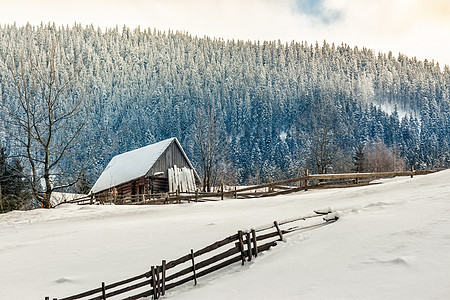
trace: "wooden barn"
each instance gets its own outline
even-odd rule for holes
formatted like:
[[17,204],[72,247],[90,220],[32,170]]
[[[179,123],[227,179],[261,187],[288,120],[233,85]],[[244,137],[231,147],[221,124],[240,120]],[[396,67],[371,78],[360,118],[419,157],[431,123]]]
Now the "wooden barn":
[[155,194],[171,192],[195,192],[197,184],[200,184],[200,179],[177,139],[171,138],[166,140],[121,154],[113,157],[92,188],[91,192],[97,199],[102,198],[116,197],[123,198],[127,196]]

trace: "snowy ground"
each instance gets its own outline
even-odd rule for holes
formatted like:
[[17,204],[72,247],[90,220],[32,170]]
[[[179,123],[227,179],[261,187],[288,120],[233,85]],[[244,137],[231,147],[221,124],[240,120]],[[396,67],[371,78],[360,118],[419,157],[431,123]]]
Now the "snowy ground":
[[287,240],[243,267],[239,264],[199,279],[199,285],[195,288],[188,284],[168,292],[166,299],[381,299],[450,299],[450,170],[429,175],[382,180],[384,184],[347,189],[317,190],[270,198],[159,206],[86,206],[64,205],[52,210],[41,209],[27,212],[12,212],[0,216],[0,299],[44,299],[44,296],[62,297],[100,286],[100,281],[113,282],[145,272],[149,266],[159,264],[162,259],[171,260],[234,233],[239,229],[246,229],[278,220],[310,213],[315,209],[330,206],[340,212],[342,218],[334,224],[306,232],[288,235]]

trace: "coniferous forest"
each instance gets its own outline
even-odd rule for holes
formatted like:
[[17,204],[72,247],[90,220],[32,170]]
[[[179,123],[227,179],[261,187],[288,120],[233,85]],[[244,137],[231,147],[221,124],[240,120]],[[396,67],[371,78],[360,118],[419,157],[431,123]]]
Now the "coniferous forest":
[[[61,78],[72,71],[67,66],[68,61],[79,69],[79,82],[84,95],[89,101],[89,119],[72,148],[72,159],[60,160],[68,171],[79,161],[89,160],[86,170],[92,183],[114,155],[171,137],[177,137],[195,166],[201,168],[197,147],[198,133],[204,124],[212,122],[221,151],[218,167],[224,179],[244,184],[280,179],[298,175],[306,168],[319,172],[344,172],[353,169],[352,157],[365,145],[381,143],[399,154],[407,165],[419,169],[450,167],[450,68],[431,61],[422,61],[399,54],[377,53],[368,49],[325,43],[261,41],[256,42],[195,37],[187,33],[121,28],[102,30],[93,27],[42,25],[38,27],[0,26],[0,100],[11,105],[18,101],[7,66],[13,55],[23,52],[42,56],[52,47],[56,47],[56,70]],[[0,142],[12,157],[20,157],[22,149],[11,139],[7,121],[0,124]],[[80,97],[77,91],[71,97]]]

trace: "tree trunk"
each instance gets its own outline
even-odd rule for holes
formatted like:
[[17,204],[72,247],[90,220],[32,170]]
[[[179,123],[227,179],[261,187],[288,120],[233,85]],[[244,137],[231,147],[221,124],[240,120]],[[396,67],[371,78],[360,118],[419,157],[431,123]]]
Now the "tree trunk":
[[0,184],[0,213],[3,213],[4,211],[3,207],[2,194],[2,189]]

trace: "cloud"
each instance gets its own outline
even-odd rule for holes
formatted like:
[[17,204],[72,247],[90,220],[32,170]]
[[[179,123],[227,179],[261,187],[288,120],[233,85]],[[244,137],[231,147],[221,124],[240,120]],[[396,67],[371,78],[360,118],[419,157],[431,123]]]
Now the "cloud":
[[339,1],[327,1],[323,4],[341,12],[342,18],[330,27],[329,36],[333,39],[338,39],[351,44],[364,46],[386,52],[390,50],[394,53],[402,52],[410,56],[416,56],[421,59],[435,59],[450,65],[450,55],[448,50],[450,46],[450,11],[448,1],[436,0],[427,1],[417,0],[380,0],[376,1],[364,0],[341,0]]
[[328,7],[324,6],[324,0],[296,0],[295,2],[298,12],[305,15],[311,17],[316,18],[318,21],[328,25],[333,23],[340,19],[341,15],[339,11],[335,9]]
[[54,22],[58,25],[81,23],[103,27],[128,26],[132,28],[139,26],[143,29],[148,27],[163,30],[168,29],[186,31],[194,35],[217,37],[228,39],[258,40],[307,41],[312,42],[325,40],[339,44],[343,42],[352,46],[365,47],[384,52],[391,51],[395,54],[400,52],[423,59],[434,59],[450,65],[450,4],[449,0],[264,0],[130,0],[126,1],[112,0],[67,0],[63,1],[49,0],[1,0],[0,19],[3,25],[15,22],[20,25],[28,22],[35,24]]

